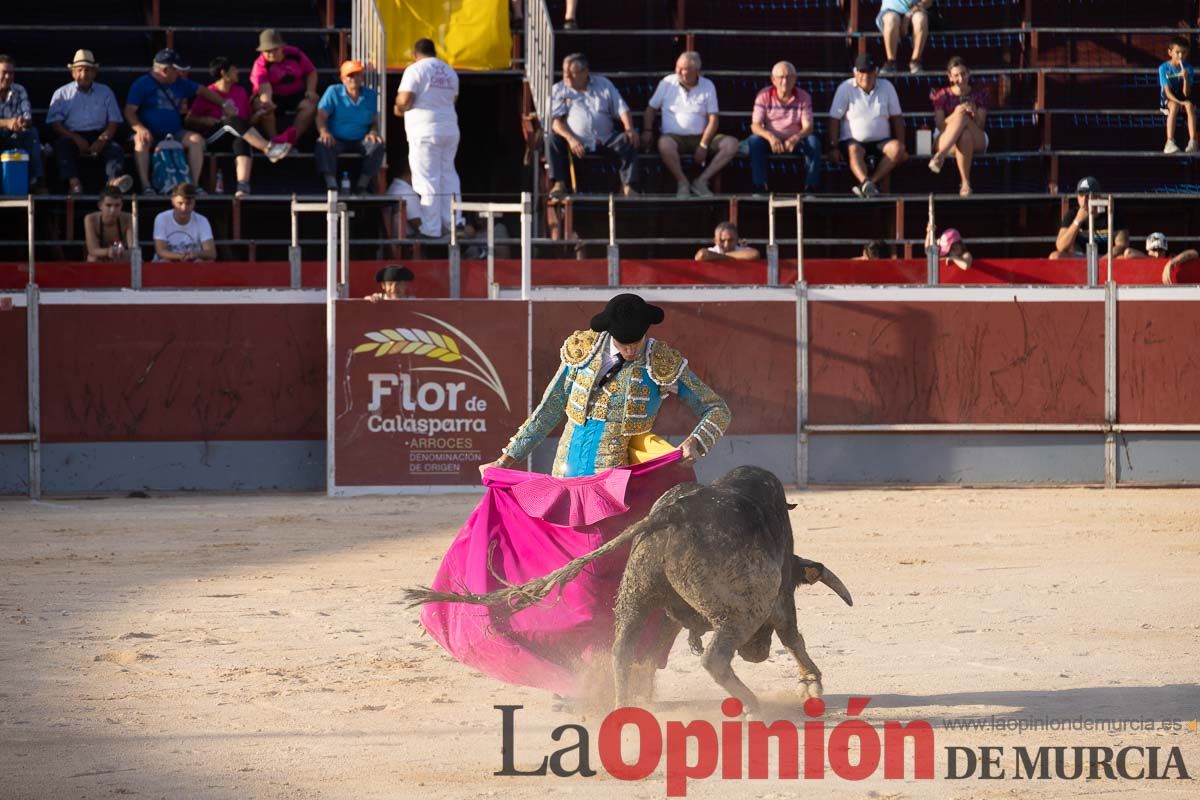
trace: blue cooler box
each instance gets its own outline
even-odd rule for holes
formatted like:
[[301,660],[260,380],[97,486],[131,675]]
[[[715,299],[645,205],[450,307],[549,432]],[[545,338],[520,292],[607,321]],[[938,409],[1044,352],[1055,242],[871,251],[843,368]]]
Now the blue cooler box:
[[29,156],[24,150],[13,149],[0,152],[0,172],[2,172],[2,194],[10,196],[26,196],[29,191]]

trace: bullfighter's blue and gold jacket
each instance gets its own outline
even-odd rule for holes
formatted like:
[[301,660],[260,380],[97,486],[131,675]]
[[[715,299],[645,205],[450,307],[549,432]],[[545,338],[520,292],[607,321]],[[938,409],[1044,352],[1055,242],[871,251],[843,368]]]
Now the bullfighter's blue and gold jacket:
[[676,394],[700,420],[691,434],[706,454],[727,429],[731,418],[727,404],[689,369],[687,359],[665,343],[649,338],[639,358],[628,361],[600,390],[594,390],[610,340],[610,334],[584,330],[567,337],[560,351],[561,363],[537,407],[504,448],[505,454],[516,460],[524,460],[555,427],[565,414],[566,421],[551,473],[559,478],[589,475],[629,463],[628,438],[650,432],[666,394]]

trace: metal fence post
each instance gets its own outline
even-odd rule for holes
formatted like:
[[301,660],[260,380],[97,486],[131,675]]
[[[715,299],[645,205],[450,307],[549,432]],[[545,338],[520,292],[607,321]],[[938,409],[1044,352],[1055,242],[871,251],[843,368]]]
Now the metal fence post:
[[293,192],[291,199],[291,241],[288,253],[289,261],[289,284],[291,289],[300,289],[302,284],[302,264],[301,249],[299,245],[298,214],[295,208],[297,197]]
[[768,284],[777,285],[779,278],[779,253],[776,239],[774,194],[770,193],[768,197],[768,239],[766,251],[767,257],[767,268]]
[[809,484],[809,436],[807,428],[808,406],[808,370],[809,366],[808,315],[808,296],[806,283],[798,281],[796,285],[796,350],[797,366],[796,389],[797,403],[796,480],[799,488],[807,488]]
[[29,497],[35,500],[41,496],[40,407],[40,343],[39,339],[40,293],[37,285],[31,281],[26,287],[27,387],[28,422],[30,436],[28,451]]
[[1105,481],[1106,488],[1116,488],[1118,481],[1119,460],[1117,450],[1117,435],[1113,428],[1117,423],[1117,372],[1118,318],[1117,287],[1110,274],[1109,280],[1105,284],[1105,348],[1104,357],[1105,375],[1104,379],[1105,415],[1106,430],[1104,447]]
[[133,239],[130,256],[131,288],[140,290],[143,286],[143,255],[138,235],[139,215],[139,202],[135,195],[131,201],[131,224]]
[[620,274],[619,249],[616,240],[615,207],[614,195],[610,192],[608,201],[609,241],[607,248],[607,278],[609,287],[616,287],[620,285]]
[[329,497],[335,493],[335,428],[337,412],[336,399],[336,307],[335,302],[338,296],[338,233],[339,229],[338,194],[337,190],[328,190],[326,202],[326,219],[327,223],[326,240],[326,369],[327,373],[326,390],[326,490]]

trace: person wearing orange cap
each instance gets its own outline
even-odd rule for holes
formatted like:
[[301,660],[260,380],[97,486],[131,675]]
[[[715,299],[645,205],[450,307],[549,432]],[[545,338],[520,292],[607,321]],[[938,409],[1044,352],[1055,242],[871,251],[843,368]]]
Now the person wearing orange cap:
[[317,117],[318,139],[314,153],[318,171],[327,190],[337,190],[337,158],[344,152],[360,152],[363,157],[360,173],[354,188],[357,195],[366,193],[371,182],[379,172],[385,156],[385,146],[379,133],[378,96],[376,91],[364,85],[363,74],[365,67],[359,60],[346,60],[340,67],[341,84],[328,87],[318,104]]

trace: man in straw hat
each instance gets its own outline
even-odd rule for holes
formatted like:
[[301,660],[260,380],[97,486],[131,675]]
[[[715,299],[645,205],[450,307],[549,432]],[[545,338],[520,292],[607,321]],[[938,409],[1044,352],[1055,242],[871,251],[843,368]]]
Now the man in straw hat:
[[[314,120],[319,96],[317,90],[318,75],[312,62],[299,48],[286,44],[282,36],[273,28],[261,32],[257,50],[260,54],[252,65],[250,76],[256,107],[265,112],[260,120],[263,130],[272,141],[296,145],[298,138],[306,133]],[[293,125],[279,132],[281,113],[295,113]]]
[[647,335],[650,326],[664,321],[664,309],[647,303],[635,293],[614,296],[603,310],[592,318],[589,329],[572,333],[560,349],[561,363],[538,405],[503,450],[499,460],[479,467],[481,472],[492,466],[506,467],[526,458],[563,418],[567,418],[551,472],[557,478],[589,475],[631,463],[631,438],[649,434],[665,399],[674,393],[700,420],[680,446],[684,464],[690,464],[709,452],[730,424],[730,412],[725,402],[690,370],[687,359],[668,345]]
[[103,158],[108,185],[115,186],[124,194],[132,188],[133,180],[125,171],[125,153],[116,140],[117,131],[123,119],[115,94],[107,85],[96,82],[99,65],[90,49],[78,49],[67,67],[74,81],[57,88],[52,97],[46,119],[56,137],[53,144],[59,175],[66,180],[68,193],[77,194],[84,191],[76,169],[79,155]]

